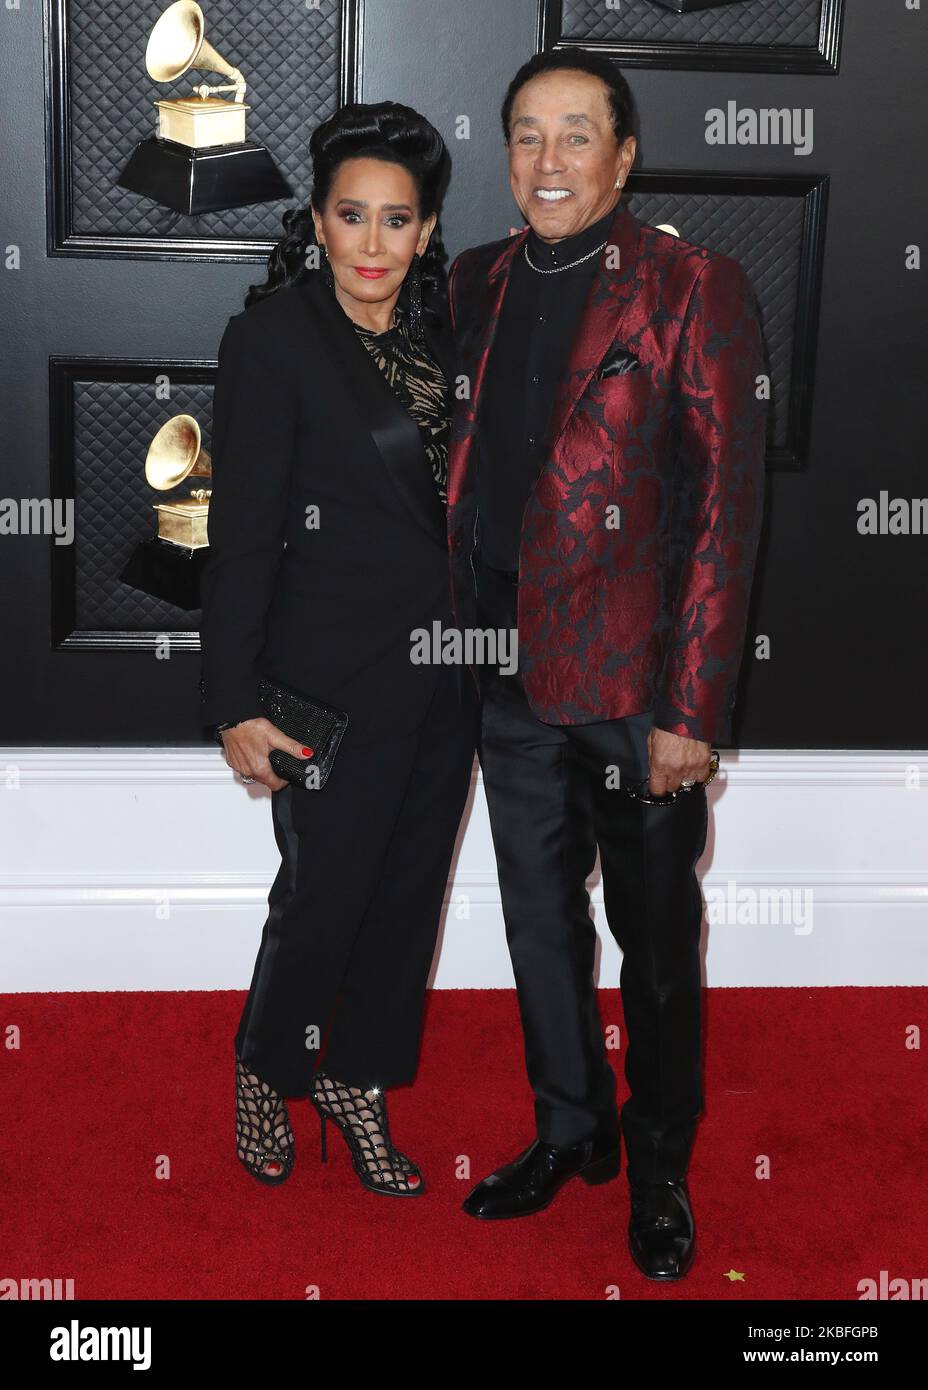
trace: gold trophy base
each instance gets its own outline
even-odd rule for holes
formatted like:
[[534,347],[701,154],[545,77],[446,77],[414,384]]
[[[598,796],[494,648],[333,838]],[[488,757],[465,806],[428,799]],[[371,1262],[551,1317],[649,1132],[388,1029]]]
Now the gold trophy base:
[[162,139],[167,139],[191,149],[199,149],[240,144],[245,141],[246,112],[252,108],[243,103],[214,98],[192,98],[162,100],[155,103],[159,111],[158,135]]
[[208,501],[198,501],[194,499],[183,499],[175,503],[156,504],[154,508],[158,515],[158,536],[161,540],[191,549],[208,547],[207,529],[208,513]]

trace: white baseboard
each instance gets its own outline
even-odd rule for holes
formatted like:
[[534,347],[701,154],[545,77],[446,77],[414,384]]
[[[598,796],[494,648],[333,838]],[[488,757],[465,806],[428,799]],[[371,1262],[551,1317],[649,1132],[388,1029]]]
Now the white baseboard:
[[[0,978],[4,991],[124,989],[246,989],[278,861],[266,791],[240,786],[214,748],[0,748]],[[710,837],[699,871],[707,906],[705,972],[709,986],[911,985],[928,983],[928,754],[746,750],[723,758],[721,775],[711,790]],[[493,853],[479,772],[461,839],[432,980],[437,988],[512,987]],[[617,984],[620,957],[605,924],[598,871],[590,886],[601,940],[600,985]]]

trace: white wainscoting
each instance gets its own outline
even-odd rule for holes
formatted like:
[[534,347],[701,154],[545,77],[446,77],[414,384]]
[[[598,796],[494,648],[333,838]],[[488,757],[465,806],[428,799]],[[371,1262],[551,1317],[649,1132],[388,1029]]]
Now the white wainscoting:
[[[267,791],[237,784],[216,748],[0,748],[0,991],[247,988],[277,862]],[[727,756],[711,795],[710,838],[699,870],[707,905],[705,971],[709,986],[911,985],[928,983],[928,753],[747,751]],[[512,987],[483,789],[477,772],[459,845],[432,982],[438,988]],[[605,925],[598,871],[590,885],[600,938],[599,984],[616,985],[620,958]]]

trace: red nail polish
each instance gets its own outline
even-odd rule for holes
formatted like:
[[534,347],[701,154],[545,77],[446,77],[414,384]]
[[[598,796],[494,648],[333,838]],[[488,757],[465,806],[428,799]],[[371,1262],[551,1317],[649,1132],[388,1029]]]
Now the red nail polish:
[[307,757],[311,757],[314,753],[314,749],[306,747],[302,748],[302,754]]

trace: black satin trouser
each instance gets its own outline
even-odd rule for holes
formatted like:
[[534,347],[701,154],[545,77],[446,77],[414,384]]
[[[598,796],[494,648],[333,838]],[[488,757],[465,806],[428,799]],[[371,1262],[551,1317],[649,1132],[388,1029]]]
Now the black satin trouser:
[[326,787],[315,791],[289,786],[272,794],[273,825],[282,863],[268,898],[269,911],[235,1043],[245,1065],[285,1096],[307,1096],[317,1062],[336,1080],[365,1089],[409,1084],[416,1071],[423,1005],[455,840],[470,785],[475,743],[476,695],[472,680],[455,667],[442,667],[425,721],[417,730],[355,745],[348,728]]
[[[607,922],[623,954],[620,981],[625,1019],[625,1074],[630,1093],[620,1114],[630,1180],[683,1178],[702,1106],[700,936],[703,898],[693,869],[705,846],[707,822],[706,792],[699,786],[664,806],[647,806],[629,797],[620,784],[648,775],[647,737],[653,721],[651,712],[587,725],[557,726],[542,723],[531,714],[518,674],[505,676],[487,665],[481,669],[482,709],[478,746],[495,848],[507,937],[515,977],[539,1139],[556,1144],[577,1143],[598,1128],[618,1128],[614,1075],[607,1061],[593,978],[596,938],[585,881],[593,869],[598,844]],[[517,589],[511,579],[476,562],[479,626],[515,628]],[[609,768],[619,768],[619,788],[609,787]]]

